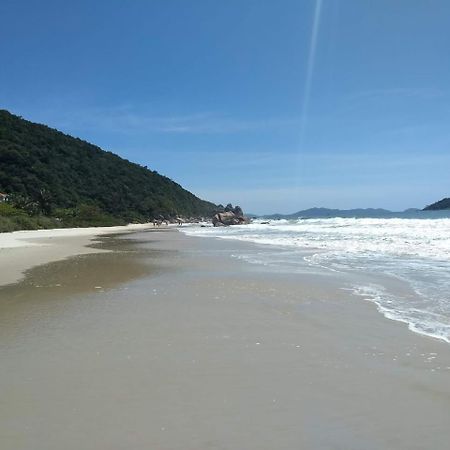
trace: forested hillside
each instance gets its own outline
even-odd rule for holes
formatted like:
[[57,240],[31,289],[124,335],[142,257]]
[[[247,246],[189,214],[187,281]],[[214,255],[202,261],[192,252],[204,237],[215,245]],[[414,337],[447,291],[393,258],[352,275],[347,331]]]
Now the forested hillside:
[[450,198],[445,198],[432,204],[424,208],[425,211],[438,210],[445,210],[450,209]]
[[4,110],[0,110],[0,192],[8,194],[12,206],[24,210],[30,215],[41,215],[67,221],[78,222],[74,218],[78,217],[84,225],[90,221],[99,222],[119,222],[142,221],[161,216],[168,217],[179,215],[187,216],[210,215],[216,206],[198,198],[168,178],[89,143],[45,126],[27,121]]

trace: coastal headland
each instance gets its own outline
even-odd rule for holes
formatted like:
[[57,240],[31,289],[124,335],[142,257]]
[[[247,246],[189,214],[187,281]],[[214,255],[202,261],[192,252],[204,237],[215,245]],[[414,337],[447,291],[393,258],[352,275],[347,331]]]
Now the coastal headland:
[[233,257],[244,252],[265,252],[265,247],[234,241],[189,237],[169,227],[162,229],[90,230],[71,236],[68,230],[26,235],[27,247],[17,247],[16,234],[6,250],[12,263],[16,252],[29,262],[24,276],[19,274],[25,267],[17,268],[0,290],[0,338],[1,376],[0,441],[2,449],[69,450],[99,450],[115,448],[152,449],[311,449],[407,449],[446,448],[450,435],[450,347],[447,343],[412,333],[402,324],[384,319],[371,304],[341,289],[333,275],[274,272],[263,266],[252,265]]

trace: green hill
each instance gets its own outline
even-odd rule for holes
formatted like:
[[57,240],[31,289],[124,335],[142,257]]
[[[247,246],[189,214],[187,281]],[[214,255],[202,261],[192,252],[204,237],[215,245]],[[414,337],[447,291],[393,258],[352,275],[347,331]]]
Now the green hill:
[[[143,221],[162,216],[167,218],[180,215],[189,217],[212,214],[215,204],[201,200],[168,178],[89,143],[45,126],[27,121],[4,110],[0,110],[0,191],[8,194],[13,207],[24,210],[29,216],[55,217],[60,221],[77,225],[121,223],[133,221]],[[11,215],[11,208],[7,212],[3,204],[3,215]]]
[[441,200],[425,207],[424,210],[425,211],[438,210],[446,210],[450,209],[450,198],[445,198]]

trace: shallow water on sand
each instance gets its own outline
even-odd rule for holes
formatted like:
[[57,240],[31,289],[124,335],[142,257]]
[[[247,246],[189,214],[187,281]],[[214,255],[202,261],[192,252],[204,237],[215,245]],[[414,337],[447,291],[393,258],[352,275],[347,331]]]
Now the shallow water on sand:
[[[350,274],[357,280],[360,274],[375,274],[373,281],[368,278],[366,284],[354,283],[353,288],[357,294],[376,303],[380,311],[388,318],[407,323],[412,331],[441,339],[450,343],[450,242],[450,218],[444,217],[431,218],[427,215],[423,218],[339,218],[284,220],[273,220],[269,224],[259,220],[250,225],[227,228],[203,228],[193,226],[183,229],[188,235],[210,237],[256,243],[274,249],[270,252],[251,251],[236,256],[249,262],[301,272],[313,268]],[[408,286],[407,290],[392,292],[388,285],[378,283],[384,276],[403,280]]]

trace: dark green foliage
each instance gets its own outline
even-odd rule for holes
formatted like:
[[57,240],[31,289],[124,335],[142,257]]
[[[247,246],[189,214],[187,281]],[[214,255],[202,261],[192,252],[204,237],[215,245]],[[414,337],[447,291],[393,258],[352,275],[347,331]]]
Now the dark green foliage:
[[[12,205],[27,212],[29,216],[56,216],[66,209],[65,218],[60,218],[65,224],[70,221],[79,225],[100,225],[149,220],[160,215],[166,217],[181,216],[210,216],[215,208],[214,204],[201,200],[168,178],[146,168],[130,162],[112,153],[104,151],[98,147],[45,126],[32,123],[0,109],[0,192],[12,193],[10,201]],[[67,211],[72,211],[67,217]]]
[[8,203],[0,203],[0,216],[2,217],[6,217],[23,216],[27,214],[24,210],[16,208],[12,205]]
[[445,210],[450,209],[450,198],[445,198],[428,206],[424,208],[425,211],[430,210]]
[[39,212],[39,205],[37,202],[33,202],[30,198],[20,194],[10,194],[8,197],[8,204],[15,207],[17,209],[23,210],[25,212],[30,215],[37,215]]
[[75,208],[61,209],[54,210],[54,216],[66,226],[80,227],[87,226],[105,226],[124,225],[128,222],[123,219],[108,214],[101,210],[98,206],[91,204],[81,204]]
[[57,228],[62,226],[62,223],[55,218],[38,215],[31,216],[23,209],[16,208],[9,203],[0,203],[0,232],[7,232],[21,230],[27,230],[45,228]]

